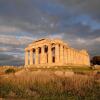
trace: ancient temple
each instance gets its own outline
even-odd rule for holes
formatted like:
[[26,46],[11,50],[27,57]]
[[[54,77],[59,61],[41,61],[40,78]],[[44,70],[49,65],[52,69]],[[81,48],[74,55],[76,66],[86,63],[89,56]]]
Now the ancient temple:
[[32,67],[37,66],[37,67],[48,66],[65,66],[70,65],[74,66],[72,65],[77,66],[84,66],[82,65],[88,66],[90,65],[90,61],[89,56],[86,50],[78,50],[71,47],[67,44],[62,41],[63,40],[57,39],[41,39],[36,41],[35,41],[32,43],[28,45],[29,46],[25,48],[25,66],[27,67],[34,66]]

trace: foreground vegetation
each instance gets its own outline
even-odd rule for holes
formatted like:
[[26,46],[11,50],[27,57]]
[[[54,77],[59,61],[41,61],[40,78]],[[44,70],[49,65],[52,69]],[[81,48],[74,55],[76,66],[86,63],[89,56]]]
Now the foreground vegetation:
[[[14,73],[10,74],[9,74],[2,76],[0,76],[0,97],[3,98],[10,98],[9,100],[12,98],[18,98],[18,100],[19,100],[22,98],[30,100],[36,100],[34,99],[41,100],[99,100],[100,96],[100,92],[99,94],[100,88],[100,74],[99,72],[95,74],[91,75],[76,74],[68,77],[56,75],[52,70],[50,71],[37,71],[23,70],[17,71],[15,74],[14,71],[10,70],[10,71]],[[8,71],[9,73],[9,70]]]

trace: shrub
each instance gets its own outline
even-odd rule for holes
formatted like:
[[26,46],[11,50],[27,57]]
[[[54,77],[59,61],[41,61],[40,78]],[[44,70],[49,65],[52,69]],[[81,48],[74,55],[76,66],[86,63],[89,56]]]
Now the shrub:
[[15,70],[11,68],[10,68],[6,70],[5,71],[6,74],[12,73],[15,73]]

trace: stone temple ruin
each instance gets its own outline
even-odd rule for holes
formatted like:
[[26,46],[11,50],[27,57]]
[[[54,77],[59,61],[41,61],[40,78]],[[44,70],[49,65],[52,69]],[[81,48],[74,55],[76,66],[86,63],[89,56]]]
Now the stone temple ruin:
[[71,47],[67,44],[62,41],[63,40],[57,39],[42,39],[35,41],[32,43],[28,45],[29,46],[25,48],[25,67],[31,67],[29,66],[33,67],[35,66],[39,67],[46,66],[68,66],[66,65],[70,66],[68,65],[73,66],[90,66],[90,59],[88,54],[86,50],[77,50]]

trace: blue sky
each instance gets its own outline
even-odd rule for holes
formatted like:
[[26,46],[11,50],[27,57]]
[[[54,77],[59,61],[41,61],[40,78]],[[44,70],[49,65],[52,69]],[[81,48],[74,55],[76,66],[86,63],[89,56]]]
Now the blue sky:
[[0,65],[17,65],[24,64],[24,48],[30,43],[34,40],[45,37],[50,37],[55,38],[57,37],[62,39],[66,42],[71,46],[78,49],[87,49],[90,55],[91,56],[100,55],[100,4],[100,0],[0,0]]

